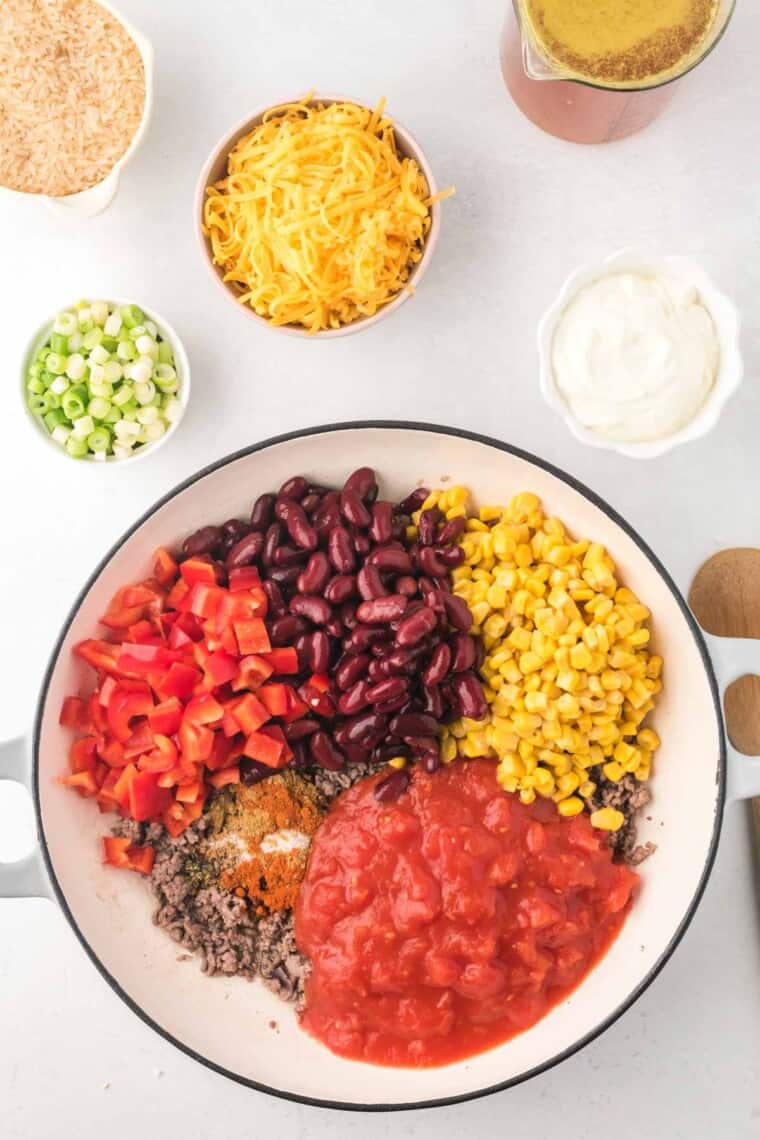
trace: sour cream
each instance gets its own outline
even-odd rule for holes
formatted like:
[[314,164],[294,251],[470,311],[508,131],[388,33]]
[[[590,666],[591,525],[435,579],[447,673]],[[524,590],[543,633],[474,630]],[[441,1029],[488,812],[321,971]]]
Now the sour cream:
[[716,381],[720,363],[720,348],[716,326],[696,287],[687,281],[664,273],[611,272],[579,290],[560,316],[552,341],[551,360],[555,385],[575,418],[588,429],[612,441],[639,442],[658,440],[677,432],[695,418]]

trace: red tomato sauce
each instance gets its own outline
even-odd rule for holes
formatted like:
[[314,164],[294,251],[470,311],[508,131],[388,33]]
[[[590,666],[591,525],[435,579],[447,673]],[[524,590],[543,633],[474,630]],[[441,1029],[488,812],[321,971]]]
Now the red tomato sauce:
[[540,800],[529,806],[499,789],[493,762],[484,759],[449,765],[430,775],[416,769],[410,788],[397,802],[381,804],[373,794],[376,776],[363,780],[337,799],[315,837],[295,916],[298,948],[313,961],[302,1025],[334,1052],[355,1059],[396,1066],[434,1066],[456,1061],[487,1049],[530,1027],[569,994],[607,950],[623,923],[639,876],[612,861],[611,852],[585,815],[562,820],[552,801]]

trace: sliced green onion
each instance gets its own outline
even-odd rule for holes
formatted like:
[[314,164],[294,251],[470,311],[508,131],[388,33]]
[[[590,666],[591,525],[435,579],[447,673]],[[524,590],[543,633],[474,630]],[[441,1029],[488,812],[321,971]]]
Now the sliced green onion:
[[72,388],[63,396],[61,405],[67,419],[71,422],[80,417],[85,413],[85,405],[79,394]]
[[87,407],[87,414],[97,420],[104,420],[111,408],[111,404],[109,400],[102,397],[94,397],[89,403]]
[[136,358],[137,354],[136,348],[130,340],[127,340],[119,342],[116,352],[118,359],[123,362],[128,362],[133,360]]
[[132,440],[138,436],[141,430],[139,424],[122,419],[115,423],[113,429],[116,436],[123,441],[128,441]]
[[103,344],[104,336],[102,329],[97,327],[84,334],[82,341],[82,347],[88,350],[92,350],[97,346]]
[[173,354],[170,344],[165,340],[161,340],[159,343],[159,360],[161,364],[173,364]]
[[132,449],[130,446],[122,444],[115,444],[113,448],[113,454],[116,459],[128,459],[133,454]]
[[45,397],[36,393],[32,393],[27,400],[27,404],[30,410],[35,414],[40,415],[47,411],[47,405]]
[[66,452],[73,458],[83,458],[87,455],[88,451],[86,438],[81,439],[72,434],[67,439],[65,445]]
[[67,349],[69,353],[74,353],[79,352],[83,344],[84,336],[78,331],[67,338]]
[[55,375],[59,375],[64,373],[66,365],[66,357],[51,351],[47,355],[45,361],[46,369]]
[[59,396],[62,396],[68,389],[70,387],[68,379],[64,376],[56,376],[50,386],[49,390]]
[[112,404],[104,419],[105,423],[113,424],[121,419],[121,413],[120,409]]
[[103,326],[105,335],[112,337],[117,337],[122,327],[122,318],[119,312],[112,312],[107,318]]
[[123,383],[114,394],[111,401],[117,406],[124,406],[134,397],[134,387],[129,383]]
[[156,386],[149,378],[147,381],[135,383],[135,395],[138,403],[144,406],[150,404],[156,393]]
[[144,324],[139,324],[134,326],[130,330],[130,336],[135,343],[138,338],[147,333],[147,330]]
[[108,350],[109,354],[115,352],[119,342],[116,338],[104,335],[102,342],[103,347]]
[[86,439],[95,429],[94,421],[90,415],[85,415],[77,418],[73,422],[73,434],[80,439]]
[[144,431],[146,442],[153,442],[158,439],[159,439],[165,434],[166,430],[164,423],[160,420],[157,420],[145,426]]
[[64,446],[71,435],[71,429],[61,424],[54,428],[51,433],[51,438],[56,442]]
[[44,392],[45,386],[42,380],[36,377],[31,377],[27,382],[26,386],[28,391],[37,394]]
[[137,411],[137,421],[144,426],[155,422],[159,419],[159,409],[153,406],[144,406]]
[[105,322],[109,314],[109,307],[106,301],[96,301],[91,303],[90,309],[92,318],[95,323],[102,326]]
[[72,381],[78,381],[82,379],[87,368],[84,356],[79,353],[74,353],[66,360],[66,374]]
[[121,307],[120,312],[121,319],[126,327],[131,329],[142,323],[144,319],[144,315],[141,309],[135,305],[127,305]]
[[64,412],[60,409],[53,409],[47,412],[46,412],[43,418],[45,424],[51,434],[57,426],[64,424],[66,419]]
[[75,314],[69,311],[63,311],[56,316],[53,327],[55,333],[67,337],[77,330],[78,318]]
[[111,434],[107,427],[102,426],[91,432],[87,437],[87,445],[91,452],[107,452],[111,445]]
[[45,405],[45,411],[58,408],[62,406],[62,397],[50,389],[48,389],[44,394],[43,398]]
[[94,380],[90,379],[89,390],[92,395],[111,400],[113,393],[113,386],[105,380]]
[[109,360],[104,366],[104,375],[106,383],[113,384],[122,379],[123,375],[123,367],[118,360]]
[[57,332],[53,332],[50,337],[50,345],[53,352],[65,356],[68,350],[68,337],[62,333]]
[[135,339],[135,345],[138,351],[142,355],[151,355],[155,351],[157,357],[158,347],[156,341],[147,332]]
[[178,421],[182,413],[182,407],[180,401],[176,399],[170,399],[165,405],[164,409],[165,417],[169,423],[174,423]]

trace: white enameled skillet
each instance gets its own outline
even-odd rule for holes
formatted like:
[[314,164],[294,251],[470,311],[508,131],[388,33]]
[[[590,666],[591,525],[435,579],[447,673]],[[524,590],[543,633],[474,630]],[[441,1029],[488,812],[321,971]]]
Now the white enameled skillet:
[[[244,1084],[288,1098],[335,1108],[399,1109],[455,1102],[507,1087],[551,1067],[599,1034],[637,999],[675,949],[696,909],[714,861],[725,801],[760,793],[760,758],[742,757],[725,744],[717,673],[722,687],[743,673],[760,671],[760,648],[755,643],[704,638],[671,578],[637,533],[595,494],[539,459],[497,441],[450,429],[414,424],[375,422],[321,427],[272,439],[220,460],[177,487],[134,524],[91,575],[66,620],[43,681],[32,739],[5,744],[0,752],[0,776],[29,784],[37,815],[39,850],[21,863],[0,866],[0,896],[38,895],[56,899],[91,959],[112,987],[145,1022],[200,1062]],[[435,485],[448,478],[473,487],[480,502],[504,502],[521,489],[532,489],[576,534],[590,536],[609,547],[624,580],[653,610],[653,642],[665,658],[664,689],[653,722],[662,739],[653,786],[654,799],[640,837],[657,842],[657,853],[641,867],[642,890],[622,932],[606,956],[573,995],[529,1031],[477,1057],[438,1069],[408,1070],[371,1066],[338,1058],[300,1030],[292,1012],[256,983],[204,977],[195,962],[177,962],[178,947],[150,922],[151,901],[143,881],[100,865],[98,843],[110,820],[55,782],[65,765],[68,733],[57,724],[61,700],[85,680],[84,670],[71,652],[73,644],[90,635],[117,586],[147,576],[155,547],[176,542],[202,524],[246,514],[254,497],[299,472],[321,483],[340,483],[351,469],[367,464],[378,469],[384,497],[400,497],[420,482]]]

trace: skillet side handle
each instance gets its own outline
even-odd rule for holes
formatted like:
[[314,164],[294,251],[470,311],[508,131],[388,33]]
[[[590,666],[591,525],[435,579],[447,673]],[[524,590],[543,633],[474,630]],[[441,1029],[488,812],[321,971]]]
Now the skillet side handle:
[[[0,863],[0,898],[53,898],[52,893],[39,849],[37,846],[30,854],[19,860],[12,863]],[[0,780],[11,780],[22,784],[29,790],[28,742],[22,737],[0,742]]]
[[[752,639],[725,638],[704,634],[718,682],[722,699],[728,686],[741,677],[747,675],[760,675],[760,642]],[[737,751],[727,738],[727,796],[729,803],[760,796],[760,756],[748,756]]]

